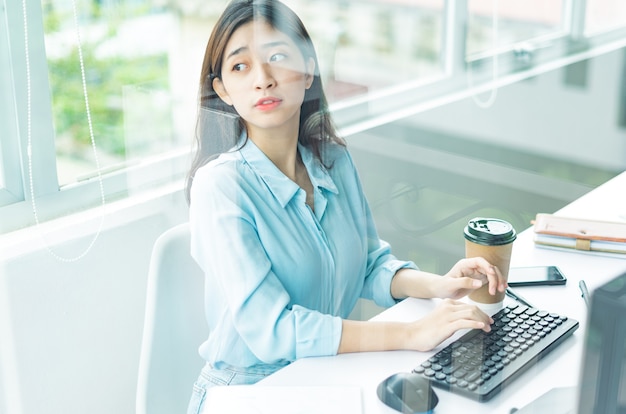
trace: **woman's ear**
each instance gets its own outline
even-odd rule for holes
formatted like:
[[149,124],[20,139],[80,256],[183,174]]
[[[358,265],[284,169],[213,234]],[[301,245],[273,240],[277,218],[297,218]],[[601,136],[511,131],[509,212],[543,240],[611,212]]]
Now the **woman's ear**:
[[220,98],[228,105],[232,106],[232,102],[226,90],[225,89],[221,79],[217,77],[213,79],[212,84],[213,88]]
[[314,80],[315,74],[315,66],[316,68],[315,62],[313,58],[309,58],[307,64],[305,76],[306,85],[306,89],[308,89],[311,87]]

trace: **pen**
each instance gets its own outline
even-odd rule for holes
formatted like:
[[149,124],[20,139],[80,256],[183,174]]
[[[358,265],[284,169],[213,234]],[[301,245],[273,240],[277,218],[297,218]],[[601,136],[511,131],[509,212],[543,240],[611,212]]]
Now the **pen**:
[[589,306],[589,292],[585,283],[584,280],[580,280],[579,283],[579,287],[581,291],[581,295],[584,300],[588,308]]
[[529,302],[519,295],[515,293],[509,288],[507,288],[505,292],[507,296],[508,296],[521,303],[531,308],[535,307],[529,303]]

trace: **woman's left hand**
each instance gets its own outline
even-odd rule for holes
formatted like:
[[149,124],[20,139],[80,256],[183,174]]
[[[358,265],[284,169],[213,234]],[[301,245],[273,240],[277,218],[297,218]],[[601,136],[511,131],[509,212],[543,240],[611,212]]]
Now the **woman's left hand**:
[[493,295],[498,291],[503,293],[508,286],[500,270],[482,257],[460,259],[442,278],[441,283],[438,289],[438,297],[445,298],[458,299],[463,297],[487,283],[489,284],[489,292]]

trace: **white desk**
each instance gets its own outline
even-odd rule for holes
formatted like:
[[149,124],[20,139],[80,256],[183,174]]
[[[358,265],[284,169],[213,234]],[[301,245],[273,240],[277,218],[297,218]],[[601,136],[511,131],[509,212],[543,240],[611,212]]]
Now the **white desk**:
[[[521,287],[514,289],[536,307],[562,314],[580,321],[580,326],[574,335],[514,381],[513,385],[505,389],[488,402],[481,403],[435,388],[440,400],[435,412],[439,414],[454,413],[508,413],[512,407],[520,408],[555,386],[575,386],[578,380],[586,320],[586,308],[578,287],[579,280],[585,279],[590,291],[616,276],[626,272],[626,257],[610,257],[593,254],[544,249],[534,247],[532,228],[521,232],[514,244],[512,266],[557,265],[569,279],[565,286],[536,287]],[[345,354],[332,357],[301,359],[263,380],[258,385],[271,386],[359,386],[362,391],[363,412],[367,414],[382,413],[398,413],[381,403],[376,394],[376,386],[389,375],[403,371],[409,371],[442,347],[430,352],[403,351]],[[558,214],[598,219],[626,221],[626,172],[622,174],[558,211]],[[407,321],[419,318],[435,306],[435,300],[408,299],[374,317],[375,320]],[[443,344],[458,337],[458,333]]]

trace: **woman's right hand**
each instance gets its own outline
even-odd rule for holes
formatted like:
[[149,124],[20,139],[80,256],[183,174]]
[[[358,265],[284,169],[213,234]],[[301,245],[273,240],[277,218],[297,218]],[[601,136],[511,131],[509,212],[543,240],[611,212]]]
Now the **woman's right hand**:
[[337,353],[363,352],[370,351],[407,350],[430,351],[461,329],[481,329],[487,332],[491,331],[492,318],[480,310],[477,306],[450,299],[443,299],[432,312],[420,319],[413,322],[364,321],[342,320],[342,335]]
[[493,319],[478,308],[477,306],[450,299],[444,299],[431,313],[416,321],[409,323],[408,329],[409,329],[408,341],[406,349],[412,349],[420,351],[429,351],[436,347],[459,330],[464,329],[481,329],[488,333],[491,329],[490,325],[493,323]]

